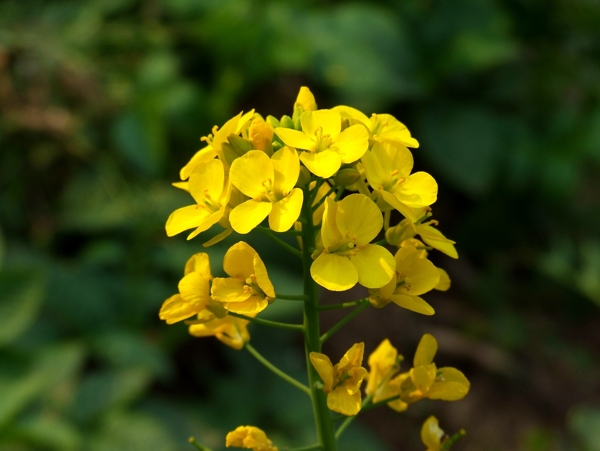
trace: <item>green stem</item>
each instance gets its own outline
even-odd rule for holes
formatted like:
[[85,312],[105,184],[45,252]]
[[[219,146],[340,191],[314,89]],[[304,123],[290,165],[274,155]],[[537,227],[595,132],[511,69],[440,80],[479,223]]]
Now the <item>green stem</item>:
[[[338,439],[345,430],[352,422],[356,417],[356,415],[347,418],[339,427],[336,431],[335,434],[336,439]],[[372,395],[368,395],[363,401],[361,405],[361,412],[363,408],[363,407],[367,405],[371,401],[372,397]]]
[[465,429],[461,429],[460,431],[455,434],[443,443],[443,445],[440,451],[444,451],[449,450],[452,445],[458,440],[466,435]]
[[351,307],[368,303],[368,299],[365,298],[354,301],[336,304],[325,305],[319,306],[319,310],[322,311],[339,309]]
[[324,179],[318,179],[316,183],[314,188],[307,193],[309,194],[305,194],[307,198],[305,202],[306,204],[311,205],[314,201],[315,200],[319,190],[325,181]]
[[316,211],[325,201],[334,191],[335,193],[336,187],[334,186],[332,186],[330,190],[326,193],[324,197],[320,199],[317,203],[312,206],[313,211]]
[[188,441],[189,441],[189,443],[197,449],[201,451],[211,451],[210,449],[196,442],[194,437],[190,437]]
[[260,353],[248,343],[246,341],[245,347],[257,360],[274,373],[280,377],[284,380],[307,394],[311,397],[311,390],[305,385],[290,376],[275,366],[261,355]]
[[337,191],[335,198],[335,200],[336,202],[340,200],[341,197],[343,192],[344,192],[345,188],[344,186],[340,186]]
[[310,360],[310,352],[321,352],[318,300],[318,287],[311,277],[310,268],[312,263],[311,248],[315,248],[315,230],[312,218],[313,213],[310,202],[304,202],[301,215],[305,220],[302,231],[303,249],[303,271],[304,293],[307,297],[304,303],[305,348],[309,385],[312,392],[311,396],[318,440],[322,450],[331,451],[337,451],[337,442],[333,425],[330,418],[330,412],[327,406],[327,397],[322,388],[321,380]]
[[277,294],[276,292],[276,297],[277,299],[288,300],[300,301],[304,301],[307,299],[306,295],[302,294],[303,295],[293,295],[283,294],[278,292]]
[[300,324],[292,324],[279,322],[248,316],[241,314],[233,312],[228,312],[229,315],[262,325],[282,329],[289,330],[304,331],[304,326]]
[[342,328],[346,324],[369,306],[369,303],[364,303],[354,310],[330,329],[324,334],[320,338],[321,345],[334,334]]
[[280,246],[296,256],[302,258],[302,254],[300,251],[281,239],[274,235],[272,231],[269,229],[260,226],[255,229],[259,230]]
[[385,238],[383,239],[378,241],[374,243],[373,244],[382,246],[388,244],[386,239]]

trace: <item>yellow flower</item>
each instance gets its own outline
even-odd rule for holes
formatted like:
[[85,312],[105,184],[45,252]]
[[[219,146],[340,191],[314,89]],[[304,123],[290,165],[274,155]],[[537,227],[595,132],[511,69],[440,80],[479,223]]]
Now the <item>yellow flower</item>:
[[249,315],[255,314],[265,309],[275,298],[274,288],[269,278],[265,265],[255,250],[245,242],[241,241],[232,246],[226,253],[223,262],[223,268],[230,278],[214,278],[212,286],[212,297],[221,302],[226,309],[233,312]]
[[[398,373],[400,367],[399,362],[399,357],[396,349],[391,344],[386,338],[369,357],[368,362],[370,369],[367,381],[368,381],[365,393],[372,396],[372,402],[376,402],[399,395],[399,385],[390,385],[391,378]],[[388,406],[397,411],[405,411],[408,405],[399,399],[388,403]]]
[[451,284],[451,281],[449,276],[447,272],[443,269],[438,267],[437,269],[439,273],[440,278],[438,283],[434,288],[435,290],[442,291],[446,291],[450,288]]
[[333,366],[329,358],[324,354],[313,352],[310,353],[310,359],[313,366],[323,381],[324,386],[323,389],[327,396],[327,402],[328,408],[341,414],[350,416],[355,415],[360,411],[361,405],[361,399],[360,386],[368,371],[361,366],[363,358],[364,348],[364,343],[361,342],[353,345],[344,355],[338,364]]
[[208,229],[223,217],[229,198],[229,190],[224,171],[223,162],[213,159],[207,163],[197,166],[190,177],[188,188],[190,193],[196,202],[196,204],[177,209],[169,217],[166,224],[166,231],[168,236],[173,236],[187,229],[197,228],[188,236],[188,240]]
[[225,344],[237,350],[241,350],[246,342],[250,341],[250,336],[247,330],[247,325],[250,321],[228,315],[222,318],[218,318],[210,314],[208,310],[203,310],[198,315],[197,320],[186,322],[189,323],[189,333],[196,337],[214,336]]
[[461,371],[451,367],[446,367],[438,369],[433,361],[435,355],[438,347],[436,339],[429,334],[425,334],[422,338],[417,348],[414,359],[414,367],[410,370],[409,375],[402,383],[400,389],[401,399],[409,404],[424,398],[452,401],[460,400],[467,394],[470,388],[470,383]]
[[342,163],[351,163],[362,157],[368,147],[368,132],[360,125],[351,126],[342,131],[342,118],[340,114],[331,110],[319,110],[315,111],[305,111],[300,117],[302,132],[293,129],[280,127],[275,129],[275,132],[286,145],[306,151],[300,153],[300,159],[307,168],[314,174],[323,178],[329,178],[339,169]]
[[229,220],[234,230],[239,233],[244,234],[249,232],[269,216],[269,225],[272,230],[282,232],[289,230],[300,215],[303,199],[302,189],[293,187],[298,179],[300,167],[297,152],[293,148],[285,147],[273,154],[271,159],[262,151],[250,151],[232,163],[230,173],[231,183],[250,199],[234,208],[229,215]]
[[[410,239],[419,234],[421,239],[427,244],[453,258],[458,258],[458,254],[454,246],[455,242],[446,238],[439,230],[433,227],[433,225],[438,225],[438,222],[434,220],[424,223],[414,222],[407,218],[397,225],[386,230],[386,239],[389,244],[398,246],[407,239]],[[422,216],[426,213],[424,210],[421,212],[415,212],[417,216]]]
[[413,246],[407,246],[399,249],[395,255],[396,267],[395,273],[390,282],[378,290],[369,290],[370,295],[369,300],[373,306],[380,308],[392,302],[403,308],[426,315],[432,315],[436,312],[428,303],[419,296],[435,288],[439,284],[440,274],[438,270],[428,259],[421,256],[419,251]]
[[415,210],[432,204],[437,200],[438,185],[431,175],[422,171],[411,174],[414,162],[411,152],[402,144],[394,142],[387,142],[383,143],[376,143],[371,150],[363,155],[362,160],[368,182],[373,189],[387,204],[396,209],[406,217],[415,222],[419,219]]
[[332,109],[338,112],[344,117],[350,120],[350,123],[361,123],[369,130],[371,143],[389,141],[401,143],[405,146],[413,148],[418,148],[419,144],[417,140],[413,138],[405,125],[389,114],[373,114],[369,119],[365,114],[354,108],[346,106],[337,106]]
[[218,156],[225,165],[226,170],[229,166],[228,160],[225,157],[222,146],[226,143],[229,135],[239,135],[242,130],[246,127],[254,115],[254,109],[244,115],[242,111],[236,116],[228,121],[219,129],[218,126],[214,126],[211,134],[201,138],[201,141],[205,141],[208,145],[196,153],[192,158],[180,171],[180,178],[184,180],[188,179],[197,166],[204,164]]
[[306,111],[313,111],[317,110],[317,106],[316,101],[314,96],[308,87],[302,86],[299,91],[298,95],[294,104],[294,110],[301,108],[303,112]]
[[268,439],[264,431],[254,426],[240,426],[233,431],[228,433],[226,437],[226,447],[233,447],[251,449],[254,451],[278,451],[277,447],[273,446],[271,440]]
[[439,427],[437,418],[431,415],[423,424],[421,431],[421,437],[422,441],[427,448],[427,451],[441,451],[443,446],[442,439],[444,435],[444,431]]
[[227,313],[219,303],[211,298],[209,285],[212,278],[209,257],[207,253],[197,253],[190,258],[186,264],[184,272],[184,276],[179,283],[179,293],[168,298],[163,304],[160,310],[159,315],[160,319],[165,320],[168,325],[188,318],[207,309],[209,315],[224,317]]
[[320,235],[323,249],[315,252],[316,259],[311,266],[311,275],[318,284],[330,290],[337,291],[347,290],[353,287],[357,282],[368,288],[378,288],[387,284],[394,275],[395,262],[393,257],[384,247],[370,243],[377,235],[383,227],[383,219],[380,211],[372,200],[362,194],[352,194],[337,203],[327,197],[325,204],[325,208]]
[[264,151],[267,155],[271,156],[273,152],[272,144],[274,129],[269,123],[265,122],[263,118],[258,115],[256,115],[252,121],[248,130],[248,137],[252,144],[252,149]]

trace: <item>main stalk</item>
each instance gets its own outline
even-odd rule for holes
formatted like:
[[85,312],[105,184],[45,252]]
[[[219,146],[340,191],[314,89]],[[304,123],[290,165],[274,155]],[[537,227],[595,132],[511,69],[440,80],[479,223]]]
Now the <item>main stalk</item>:
[[308,375],[314,414],[316,424],[318,439],[323,451],[337,451],[337,443],[334,429],[327,403],[326,395],[320,385],[320,377],[312,365],[309,356],[311,352],[321,352],[318,301],[318,287],[311,277],[310,268],[312,263],[311,250],[315,248],[315,230],[313,222],[313,215],[308,188],[304,193],[305,201],[301,215],[304,220],[302,225],[303,261],[303,270],[304,292],[306,299],[304,303],[304,327],[305,345]]

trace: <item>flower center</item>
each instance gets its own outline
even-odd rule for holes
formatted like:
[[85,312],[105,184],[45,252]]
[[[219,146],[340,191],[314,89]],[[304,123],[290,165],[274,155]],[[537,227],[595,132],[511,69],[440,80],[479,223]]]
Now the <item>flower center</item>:
[[324,134],[322,127],[318,127],[315,132],[316,144],[316,148],[315,152],[318,153],[323,151],[329,148],[332,144],[332,137],[328,134]]

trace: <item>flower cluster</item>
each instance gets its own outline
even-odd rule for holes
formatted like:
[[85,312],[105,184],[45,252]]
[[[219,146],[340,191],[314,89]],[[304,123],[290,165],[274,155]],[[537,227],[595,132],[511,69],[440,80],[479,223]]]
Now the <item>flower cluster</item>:
[[[310,89],[301,87],[291,116],[265,117],[254,110],[240,113],[201,139],[205,144],[180,171],[181,181],[173,184],[191,195],[191,204],[175,210],[165,223],[168,237],[190,230],[188,240],[214,227],[218,232],[203,245],[209,247],[231,236],[246,235],[257,229],[303,261],[304,294],[286,295],[277,292],[257,251],[243,240],[231,245],[223,258],[223,270],[228,277],[213,277],[207,252],[190,257],[176,293],[165,301],[158,316],[169,324],[185,320],[192,336],[213,336],[235,349],[246,348],[271,370],[310,395],[315,412],[326,409],[315,417],[318,423],[330,421],[327,408],[347,416],[355,416],[366,403],[385,403],[399,412],[407,409],[410,404],[424,398],[452,401],[464,398],[470,387],[465,375],[453,368],[437,368],[433,361],[438,342],[426,333],[418,346],[411,370],[400,372],[401,357],[387,339],[368,357],[369,372],[363,365],[364,343],[354,344],[335,366],[321,350],[322,343],[349,319],[370,305],[379,309],[391,303],[423,315],[434,315],[434,309],[422,296],[432,290],[447,290],[450,286],[449,274],[429,261],[428,251],[437,250],[453,258],[459,258],[453,242],[443,235],[431,217],[438,190],[437,181],[426,172],[413,172],[414,160],[411,150],[420,146],[405,125],[389,114],[368,115],[345,105],[320,110]],[[247,327],[250,322],[303,332],[309,364],[309,387],[276,369],[250,345]],[[369,297],[335,307],[357,306],[357,310],[326,334],[319,336],[318,317],[321,307],[316,284],[331,291],[347,291],[359,284],[368,289]],[[304,300],[303,324],[276,323],[257,316],[277,299]],[[262,451],[277,451],[263,431],[253,426],[241,426],[227,435],[226,445]],[[335,449],[335,441],[344,428],[334,435],[330,426],[319,424],[319,449]],[[432,450],[439,448],[437,420],[428,420],[426,445]],[[364,401],[361,392],[362,381],[367,380]]]

